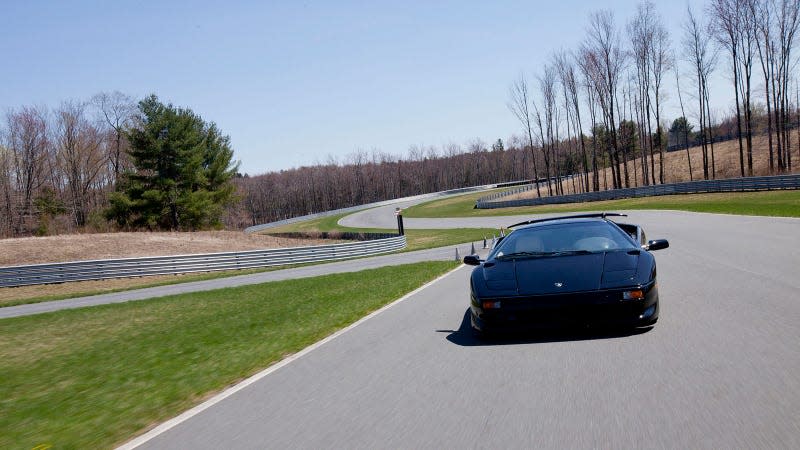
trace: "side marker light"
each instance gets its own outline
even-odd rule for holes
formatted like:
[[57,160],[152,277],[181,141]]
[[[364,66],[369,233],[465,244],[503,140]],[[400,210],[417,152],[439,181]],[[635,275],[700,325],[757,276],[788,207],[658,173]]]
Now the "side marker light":
[[631,291],[627,291],[623,292],[623,300],[635,300],[644,298],[644,294],[642,290],[633,290]]

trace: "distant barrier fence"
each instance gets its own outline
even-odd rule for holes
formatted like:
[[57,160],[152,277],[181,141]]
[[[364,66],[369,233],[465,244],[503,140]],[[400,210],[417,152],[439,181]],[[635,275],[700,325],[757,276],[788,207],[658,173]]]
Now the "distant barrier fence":
[[[495,186],[498,188],[520,186],[519,188],[498,192],[480,198],[475,202],[487,202],[506,197],[533,190],[539,185],[540,189],[545,188],[548,180],[547,178],[540,178],[537,183],[533,180],[529,180],[520,182],[499,183]],[[565,182],[578,175],[572,175],[560,176],[561,181]],[[558,177],[551,177],[550,181],[554,183],[558,181]]]
[[381,239],[396,237],[398,233],[387,233],[353,232],[331,231],[327,232],[312,231],[310,232],[290,232],[270,233],[269,235],[273,237],[295,239],[315,239],[334,240],[357,241],[361,241]]
[[406,237],[398,234],[387,238],[385,234],[367,235],[368,240],[356,242],[315,246],[247,251],[188,255],[82,261],[4,267],[0,267],[0,287],[14,287],[19,286],[158,275],[171,275],[198,272],[224,271],[336,260],[375,255],[400,250],[406,247]]
[[568,203],[586,202],[678,194],[713,193],[795,189],[800,189],[800,175],[794,175],[784,175],[760,177],[753,177],[717,180],[707,180],[670,184],[655,185],[632,188],[537,198],[498,201],[498,199],[535,189],[535,185],[529,185],[525,187],[491,195],[477,199],[476,208],[481,209],[491,209],[524,206],[535,206]]

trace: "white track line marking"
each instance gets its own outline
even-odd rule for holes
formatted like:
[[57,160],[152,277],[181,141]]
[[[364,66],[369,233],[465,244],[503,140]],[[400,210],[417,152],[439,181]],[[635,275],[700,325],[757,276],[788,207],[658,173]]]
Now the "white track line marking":
[[229,397],[253,384],[305,355],[317,349],[377,315],[404,301],[455,272],[466,266],[461,264],[460,266],[442,275],[396,300],[373,312],[344,328],[284,359],[216,395],[202,403],[163,423],[157,426],[146,433],[135,438],[118,447],[119,450],[131,450],[141,445],[197,415]]

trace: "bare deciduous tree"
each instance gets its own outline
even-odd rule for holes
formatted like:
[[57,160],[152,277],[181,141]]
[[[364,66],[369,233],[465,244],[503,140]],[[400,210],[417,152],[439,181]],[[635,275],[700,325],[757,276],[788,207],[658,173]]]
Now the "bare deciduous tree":
[[792,170],[792,165],[789,132],[790,111],[789,106],[790,99],[789,82],[795,63],[792,59],[792,53],[798,28],[800,24],[800,0],[772,0],[777,13],[776,21],[778,44],[778,50],[776,82],[777,88],[773,94],[773,99],[778,99],[779,121],[778,125],[779,135],[778,139],[782,141],[784,152],[785,162],[784,167],[788,170]]
[[127,145],[125,134],[126,129],[131,123],[136,111],[136,104],[130,97],[118,91],[110,93],[101,93],[94,96],[92,101],[98,109],[103,122],[110,127],[112,144],[109,146],[108,159],[110,165],[113,173],[115,182],[119,175],[127,166],[127,162],[125,150]]
[[[685,148],[687,159],[688,168],[690,181],[693,181],[691,158],[689,147],[689,128],[688,123],[684,122],[684,128],[683,126]],[[678,96],[682,117],[686,122],[686,115],[682,98],[682,94],[680,86],[680,78],[677,64],[675,64],[673,68],[674,68],[675,77],[676,81],[676,88]]]
[[[793,75],[794,62],[791,57],[800,18],[800,0],[743,0],[746,4],[747,15],[752,21],[755,37],[754,41],[760,61],[765,84],[765,96],[767,107],[767,128],[769,150],[770,172],[774,171],[774,160],[777,156],[778,170],[791,170],[791,152],[789,144],[789,81]],[[775,139],[773,142],[773,129],[775,133]]]
[[[527,81],[522,73],[518,80],[514,82],[510,90],[510,100],[508,107],[521,123],[528,138],[528,147],[530,152],[533,169],[533,179],[537,181],[539,177],[536,162],[535,152],[534,151],[532,115],[531,106],[532,99],[530,95]],[[537,197],[541,197],[541,193],[537,182],[536,187]]]
[[[612,165],[617,165],[617,170],[613,171],[615,188],[623,187],[620,171],[622,165],[619,156],[616,127],[617,89],[620,75],[625,59],[625,55],[621,47],[619,33],[615,26],[613,13],[607,10],[595,12],[590,15],[586,39],[583,45],[585,52],[592,57],[596,75],[595,79],[599,102],[604,115],[604,120],[610,133],[609,146],[609,155]],[[625,169],[626,175],[625,186],[629,186],[626,165]]]
[[[655,183],[654,144],[652,137],[651,108],[651,55],[653,51],[656,22],[652,3],[645,2],[638,5],[637,13],[627,26],[628,35],[631,43],[630,52],[634,62],[636,72],[638,107],[637,115],[639,119],[640,138],[643,149],[642,155],[643,179],[644,184]],[[650,165],[648,168],[648,152]]]
[[557,126],[557,107],[555,85],[556,79],[555,70],[550,66],[545,66],[542,73],[538,78],[541,97],[541,109],[536,101],[532,101],[536,122],[538,129],[538,139],[541,145],[545,164],[545,175],[547,179],[548,195],[553,195],[552,186],[551,182],[555,172],[550,170],[554,167],[555,144],[556,140],[555,133],[555,129]]
[[765,94],[765,99],[767,110],[767,127],[769,162],[769,167],[770,173],[774,173],[775,169],[774,164],[775,158],[773,140],[773,114],[772,116],[773,105],[771,99],[771,80],[773,80],[775,69],[775,44],[773,40],[772,32],[773,14],[770,1],[754,0],[747,0],[748,12],[753,18],[758,37],[755,41],[764,80]]
[[595,192],[600,190],[599,179],[598,152],[598,139],[594,132],[597,121],[597,98],[596,79],[597,77],[595,73],[596,69],[595,59],[590,49],[583,47],[577,58],[578,66],[581,70],[583,87],[586,89],[586,103],[588,107],[590,119],[590,127],[592,131],[592,188]]
[[746,5],[749,0],[740,0],[742,4],[739,9],[741,17],[740,22],[739,39],[741,76],[740,81],[740,89],[742,93],[742,104],[744,115],[744,124],[747,160],[747,172],[749,176],[753,176],[753,142],[752,138],[753,132],[753,122],[752,89],[751,90],[752,78],[753,64],[758,33],[756,20],[754,16],[750,14]]
[[[663,95],[662,87],[664,75],[671,67],[673,63],[670,50],[670,40],[668,31],[663,24],[663,20],[655,13],[656,20],[652,30],[652,37],[651,50],[649,53],[650,68],[652,83],[652,91],[654,102],[652,105],[656,123],[655,146],[658,150],[659,154],[660,169],[659,172],[660,183],[664,184],[664,168],[663,155],[666,142],[661,121],[661,110]],[[653,3],[648,2],[647,4],[654,9]]]
[[46,114],[43,110],[31,107],[23,107],[16,111],[11,111],[6,115],[7,127],[7,147],[11,155],[14,195],[11,208],[11,226],[15,234],[23,234],[29,231],[33,225],[34,217],[34,198],[47,179],[46,171],[49,157],[49,142],[48,138]]
[[713,70],[716,60],[717,53],[710,46],[708,37],[703,27],[699,24],[690,7],[687,7],[687,19],[683,43],[685,56],[692,65],[696,77],[697,97],[699,108],[700,136],[703,161],[704,179],[714,178],[715,168],[712,143],[710,159],[708,149],[710,140],[709,133],[710,122],[708,102],[708,78]]
[[586,193],[590,189],[588,176],[589,170],[585,139],[582,127],[579,96],[579,85],[575,67],[574,57],[563,52],[556,55],[556,66],[558,70],[561,83],[564,89],[567,117],[578,141],[581,154],[580,160],[583,168],[582,181],[582,188]]
[[740,64],[741,56],[741,38],[743,5],[741,0],[712,0],[710,5],[711,29],[714,37],[727,49],[730,55],[732,69],[736,108],[737,134],[739,148],[740,176],[745,177],[744,160],[744,152],[740,102],[739,98],[740,88],[741,68]]
[[13,212],[13,204],[12,202],[14,194],[13,179],[13,157],[10,151],[0,144],[0,236],[11,234],[13,226],[12,216]]
[[85,114],[85,105],[78,102],[64,102],[56,112],[56,124],[55,141],[57,148],[57,156],[65,177],[74,219],[77,226],[81,227],[85,225],[91,205],[90,194],[100,188],[96,183],[105,165],[105,156],[102,152],[100,131],[88,121]]

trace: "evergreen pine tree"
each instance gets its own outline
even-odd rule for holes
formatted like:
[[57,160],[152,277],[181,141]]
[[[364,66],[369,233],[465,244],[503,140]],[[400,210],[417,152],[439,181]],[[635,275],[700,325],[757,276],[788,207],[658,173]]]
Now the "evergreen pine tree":
[[135,169],[124,174],[111,198],[107,216],[125,227],[153,229],[192,230],[219,226],[224,207],[233,200],[234,188],[230,181],[239,165],[232,163],[233,153],[228,135],[224,137],[214,123],[208,124],[190,110],[163,104],[154,94],[140,101],[137,124],[127,131],[130,148],[129,152]]

